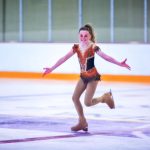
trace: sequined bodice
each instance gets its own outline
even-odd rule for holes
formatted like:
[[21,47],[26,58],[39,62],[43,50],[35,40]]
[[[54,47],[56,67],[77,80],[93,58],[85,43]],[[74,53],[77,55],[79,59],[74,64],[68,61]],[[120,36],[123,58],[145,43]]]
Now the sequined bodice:
[[74,52],[76,52],[78,56],[80,66],[81,70],[81,72],[85,72],[95,67],[94,62],[94,57],[96,49],[95,48],[94,49],[92,45],[83,52],[80,50],[79,45],[75,44],[73,47]]

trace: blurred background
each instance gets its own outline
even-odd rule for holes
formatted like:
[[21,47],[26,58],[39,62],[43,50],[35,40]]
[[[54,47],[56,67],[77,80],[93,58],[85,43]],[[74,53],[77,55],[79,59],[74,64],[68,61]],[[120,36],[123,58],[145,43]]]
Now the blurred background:
[[[43,71],[43,67],[48,66],[52,66],[58,59],[66,54],[72,47],[74,43],[78,43],[78,31],[81,26],[89,22],[94,27],[96,35],[97,43],[105,53],[115,58],[119,61],[123,61],[127,57],[127,63],[131,66],[132,70],[130,71],[114,65],[110,69],[110,64],[107,62],[96,58],[96,65],[101,73],[105,75],[129,75],[130,81],[135,79],[136,74],[138,82],[146,76],[146,82],[150,82],[150,69],[149,65],[150,51],[150,0],[0,0],[0,77],[11,77],[13,76],[20,77],[20,74],[16,74],[17,72],[36,73],[40,73],[39,78],[41,78],[41,74]],[[54,71],[54,73],[78,74],[80,69],[77,58],[75,58],[66,62]],[[35,76],[31,74],[29,75],[31,78]],[[111,81],[115,79],[113,78],[110,76]],[[123,78],[122,80],[127,80],[127,78]],[[25,73],[22,77],[26,77]],[[134,78],[132,78],[133,74]]]
[[132,42],[145,43],[150,43],[150,0],[0,0],[0,42],[59,42],[68,42],[70,43],[78,41],[77,32],[79,28],[83,25],[87,23],[91,23],[95,29],[97,36],[97,42],[106,43],[128,43]]
[[[150,67],[150,0],[0,0],[0,150],[22,150],[20,149],[37,150],[74,150],[78,149],[95,150],[132,150],[150,150]],[[70,127],[76,123],[77,115],[71,100],[72,94],[75,87],[76,81],[79,78],[80,68],[76,54],[56,69],[50,74],[42,78],[43,68],[52,66],[60,58],[70,51],[74,43],[78,43],[78,31],[80,27],[88,22],[94,27],[96,34],[97,44],[103,52],[114,58],[120,62],[127,58],[127,64],[131,65],[131,70],[109,63],[97,55],[95,55],[95,65],[98,71],[102,76],[102,81],[99,85],[95,94],[96,97],[107,91],[111,88],[116,105],[116,109],[112,111],[105,105],[100,105],[90,108],[83,105],[89,124],[89,132],[86,134],[70,132]]]

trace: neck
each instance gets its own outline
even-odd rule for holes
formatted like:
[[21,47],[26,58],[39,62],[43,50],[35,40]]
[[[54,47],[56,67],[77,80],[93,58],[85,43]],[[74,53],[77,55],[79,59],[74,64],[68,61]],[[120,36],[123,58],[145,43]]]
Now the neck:
[[80,45],[84,47],[87,47],[93,43],[90,41],[86,42],[80,42]]
[[92,43],[91,41],[90,41],[86,43],[80,42],[80,49],[83,51],[90,47]]

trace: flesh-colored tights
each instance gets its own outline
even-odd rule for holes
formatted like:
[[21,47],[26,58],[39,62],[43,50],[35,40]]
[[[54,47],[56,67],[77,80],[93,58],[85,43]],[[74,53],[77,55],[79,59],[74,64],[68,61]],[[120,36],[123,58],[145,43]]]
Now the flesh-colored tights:
[[101,100],[100,98],[93,98],[96,88],[98,84],[98,81],[92,81],[86,84],[81,80],[83,79],[80,79],[77,84],[73,94],[72,99],[74,103],[75,107],[79,117],[79,119],[82,123],[82,121],[86,121],[84,114],[82,104],[81,106],[80,98],[83,92],[85,91],[84,102],[85,105],[89,107],[90,106],[92,106],[97,104],[102,101]]

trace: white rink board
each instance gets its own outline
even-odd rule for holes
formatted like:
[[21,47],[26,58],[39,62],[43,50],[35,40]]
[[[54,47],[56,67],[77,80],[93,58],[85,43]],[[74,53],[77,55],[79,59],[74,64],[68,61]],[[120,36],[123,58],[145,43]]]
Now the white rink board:
[[[48,67],[54,64],[59,58],[63,56],[72,48],[73,44],[71,43],[69,44],[55,43],[1,43],[0,46],[0,71],[7,71],[30,72],[43,72],[43,67]],[[142,75],[150,75],[149,59],[150,55],[150,45],[148,44],[98,44],[100,47],[102,51],[120,61],[124,60],[124,57],[128,59],[127,63],[131,66],[132,70],[131,71],[109,63],[104,60],[98,56],[96,54],[96,57],[95,64],[98,70],[101,74],[109,74]],[[77,58],[75,54],[72,58],[67,61],[61,66],[54,71],[54,72],[61,73],[79,73],[80,70]]]

